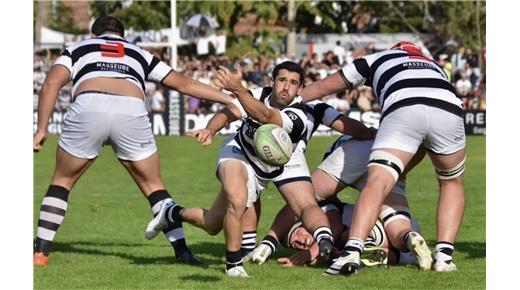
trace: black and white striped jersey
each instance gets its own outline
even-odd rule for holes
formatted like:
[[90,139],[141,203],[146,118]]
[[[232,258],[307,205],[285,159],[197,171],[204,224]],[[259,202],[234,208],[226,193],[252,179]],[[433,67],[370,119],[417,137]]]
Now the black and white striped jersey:
[[142,89],[144,96],[145,86],[145,80],[160,82],[172,71],[172,68],[147,51],[140,48],[117,35],[109,34],[105,34],[98,37],[84,40],[66,48],[55,62],[54,65],[64,65],[70,72],[70,77],[73,85],[71,94],[75,95],[75,91],[79,84],[87,79],[95,77],[122,78],[130,80]]
[[382,108],[382,117],[399,107],[416,104],[423,104],[438,107],[456,114],[462,115],[462,101],[456,97],[455,91],[442,67],[432,60],[421,55],[411,54],[403,50],[392,49],[365,56],[357,59],[351,64],[342,68],[338,73],[351,88],[366,85],[372,87],[374,93],[378,98]]
[[331,106],[319,100],[314,100],[316,101],[309,102],[305,104],[306,112],[307,116],[306,131],[306,136],[302,141],[306,145],[314,133],[318,128],[322,124],[328,127],[342,115],[342,113],[336,110]]
[[[283,172],[284,166],[277,167],[269,165],[260,160],[256,155],[254,147],[254,133],[262,124],[245,115],[242,107],[240,109],[243,115],[243,121],[234,138],[243,151],[246,158],[253,168],[258,177],[264,179],[271,179],[277,177]],[[305,112],[305,107],[300,96],[296,96],[294,100],[287,106],[280,110],[283,121],[283,128],[289,135],[293,144],[293,151],[298,143],[306,138],[306,130],[307,116]],[[249,91],[253,97],[271,109],[270,100],[272,89],[271,87],[265,87],[263,88],[256,88]]]

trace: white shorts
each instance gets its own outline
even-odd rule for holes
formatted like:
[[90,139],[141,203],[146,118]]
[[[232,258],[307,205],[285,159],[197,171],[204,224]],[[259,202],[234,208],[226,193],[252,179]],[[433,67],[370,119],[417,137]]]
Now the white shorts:
[[157,151],[156,145],[147,112],[143,101],[135,97],[96,93],[85,93],[77,96],[76,100],[71,105],[65,115],[59,142],[59,146],[70,154],[79,158],[90,159],[97,157],[100,153],[103,145],[110,144],[118,158],[123,160],[138,161],[148,157]]
[[438,108],[425,105],[413,105],[400,108],[386,116],[380,124],[373,147],[373,149],[384,148],[390,148],[415,153],[422,142],[425,147],[436,154],[451,154],[464,148],[465,146],[465,134],[464,121],[461,117],[454,114]]
[[[334,179],[354,188],[358,190],[362,190],[366,184],[367,178],[367,166],[373,142],[373,140],[359,140],[348,138],[343,138],[333,152],[326,157],[318,167]],[[402,195],[406,195],[405,186],[405,182],[402,180],[398,180],[391,192]]]
[[[234,139],[234,135],[230,135],[222,144],[218,155],[217,162],[217,171],[219,165],[229,160],[239,160],[243,164],[247,171],[247,188],[248,192],[247,205],[248,208],[252,206],[254,202],[258,200],[262,191],[267,187],[268,181],[258,178],[255,174],[253,167],[250,165],[236,141]],[[218,172],[217,177],[218,179]]]
[[291,158],[287,164],[285,164],[283,173],[277,177],[273,179],[273,181],[277,187],[281,187],[283,185],[291,182],[300,181],[307,181],[311,182],[310,174],[304,153],[306,145],[302,142],[299,142],[291,157]]

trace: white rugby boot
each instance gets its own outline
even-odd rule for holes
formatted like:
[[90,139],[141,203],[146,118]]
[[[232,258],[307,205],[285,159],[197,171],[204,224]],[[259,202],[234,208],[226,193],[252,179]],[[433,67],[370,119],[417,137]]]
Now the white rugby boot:
[[236,266],[228,270],[227,268],[225,272],[227,276],[233,277],[249,277],[249,276],[246,272],[243,266]]
[[408,247],[416,258],[418,264],[420,269],[426,271],[431,269],[433,260],[431,252],[423,237],[419,234],[415,232],[410,232],[407,241]]
[[354,251],[355,252],[345,252],[338,258],[334,260],[332,265],[328,266],[330,267],[321,275],[339,275],[337,274],[349,275],[357,273],[360,267],[360,257],[359,253]]
[[145,232],[145,237],[150,240],[154,238],[156,236],[168,225],[168,221],[166,217],[166,211],[173,206],[175,206],[175,203],[170,199],[163,202],[159,211],[155,217],[148,223],[147,228]]
[[436,260],[433,265],[433,270],[437,272],[454,272],[458,271],[458,270],[455,264],[451,261],[448,264],[446,261],[440,260]]

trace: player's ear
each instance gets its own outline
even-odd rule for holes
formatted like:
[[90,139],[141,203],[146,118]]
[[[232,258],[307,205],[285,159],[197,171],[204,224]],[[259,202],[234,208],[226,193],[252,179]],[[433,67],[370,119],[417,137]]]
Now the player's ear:
[[297,91],[297,95],[301,95],[300,94],[304,87],[304,84],[300,84]]

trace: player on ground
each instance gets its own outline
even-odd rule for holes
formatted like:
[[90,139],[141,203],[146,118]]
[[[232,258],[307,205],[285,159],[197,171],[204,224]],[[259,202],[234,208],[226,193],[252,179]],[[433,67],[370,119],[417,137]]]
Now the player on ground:
[[[211,209],[205,212],[201,209],[183,209],[178,206],[166,208],[165,212],[169,222],[182,219],[205,229],[209,232],[219,231],[223,226],[226,242],[226,275],[244,277],[248,276],[243,267],[243,262],[241,253],[242,217],[246,208],[252,206],[258,195],[266,186],[268,182],[283,173],[284,167],[267,165],[256,156],[253,138],[256,129],[263,124],[276,124],[288,132],[294,147],[305,137],[307,119],[304,107],[298,95],[303,87],[303,70],[295,63],[288,61],[275,66],[272,74],[274,85],[249,91],[241,85],[242,77],[240,71],[234,74],[222,66],[218,72],[216,84],[220,87],[234,93],[240,102],[230,106],[217,118],[224,118],[224,124],[243,118],[242,125],[236,134],[224,141],[219,153],[217,164],[218,177],[222,185],[222,189]],[[317,240],[320,248],[320,255],[328,259],[332,249],[333,241],[327,218],[318,206],[312,194],[283,196],[291,206],[297,216],[301,217],[305,226]],[[147,233],[151,237],[163,226],[167,223],[164,218],[156,217],[148,226]]]
[[[289,231],[284,233],[280,229],[287,228],[286,223],[291,221],[291,216],[280,218],[282,211],[289,213],[284,207],[279,213],[276,220],[271,227],[270,232],[277,235],[283,233],[280,243],[285,246],[299,251],[288,257],[282,257],[277,259],[278,263],[284,266],[289,267],[310,264],[315,264],[317,261],[317,247],[311,235],[301,226],[301,222],[297,221],[291,225]],[[409,252],[401,252],[394,247],[388,238],[384,227],[382,221],[378,220],[372,229],[365,244],[365,248],[361,258],[362,265],[369,266],[405,264],[416,264],[415,257]],[[346,242],[348,235],[353,213],[354,205],[337,201],[332,202],[327,200],[323,202],[321,208],[326,213],[334,233],[334,225],[340,225],[341,232],[337,239],[340,242],[341,246]],[[412,227],[414,231],[419,232],[419,227],[415,220],[412,219]],[[292,216],[293,221],[296,217]]]
[[[160,174],[158,154],[144,102],[144,80],[157,81],[182,93],[225,104],[229,103],[234,99],[217,90],[180,74],[148,52],[124,40],[124,25],[117,19],[110,16],[102,16],[94,22],[91,29],[93,37],[66,48],[50,70],[44,83],[39,98],[38,128],[33,138],[33,148],[35,152],[41,151],[48,134],[47,124],[59,91],[67,82],[72,81],[73,102],[67,112],[56,153],[56,165],[53,178],[41,205],[34,251],[33,265],[48,265],[48,256],[56,233],[63,220],[67,210],[69,193],[77,181],[98,156],[104,144],[110,144],[122,165],[126,168],[151,205],[152,213],[156,214],[164,202],[173,200],[165,188]],[[178,261],[182,263],[195,264],[201,263],[191,253],[185,242],[182,225],[179,221],[164,229],[164,233],[173,246]]]
[[[367,177],[367,165],[373,140],[357,140],[345,134],[332,144],[325,154],[322,162],[312,174],[312,181],[316,193],[316,197],[321,203],[325,200],[336,199],[336,195],[346,187],[350,186],[360,191],[366,183]],[[385,231],[391,244],[400,251],[407,252],[412,248],[404,242],[403,237],[413,230],[407,200],[405,194],[404,174],[398,181],[386,199],[378,218],[383,222]],[[277,224],[276,229],[281,232],[270,231],[258,247],[247,258],[262,264],[278,245],[272,240],[279,240],[282,232],[287,232],[290,226],[281,220],[287,219],[283,213],[285,209],[276,218],[273,224]],[[414,162],[419,162],[424,155],[424,151],[420,151],[414,159]],[[331,222],[334,238],[337,239],[337,227]],[[372,244],[370,239],[366,239],[368,244]],[[346,225],[350,226],[350,220]]]
[[424,239],[412,233],[405,238],[413,246],[420,269],[429,270],[433,265],[434,271],[457,271],[456,267],[452,260],[455,239],[463,218],[464,204],[463,176],[465,160],[465,137],[462,105],[442,68],[432,60],[423,56],[420,49],[410,42],[400,42],[390,49],[357,59],[334,74],[305,88],[302,92],[305,101],[309,101],[336,92],[357,87],[365,84],[371,86],[382,107],[382,114],[379,128],[370,158],[367,184],[362,191],[356,204],[350,237],[345,246],[344,254],[329,268],[330,272],[349,274],[356,273],[360,265],[359,256],[363,249],[363,242],[376,219],[383,201],[421,144],[424,144],[433,163],[439,184],[440,194],[437,212],[437,240],[435,260],[432,266],[431,253]]

